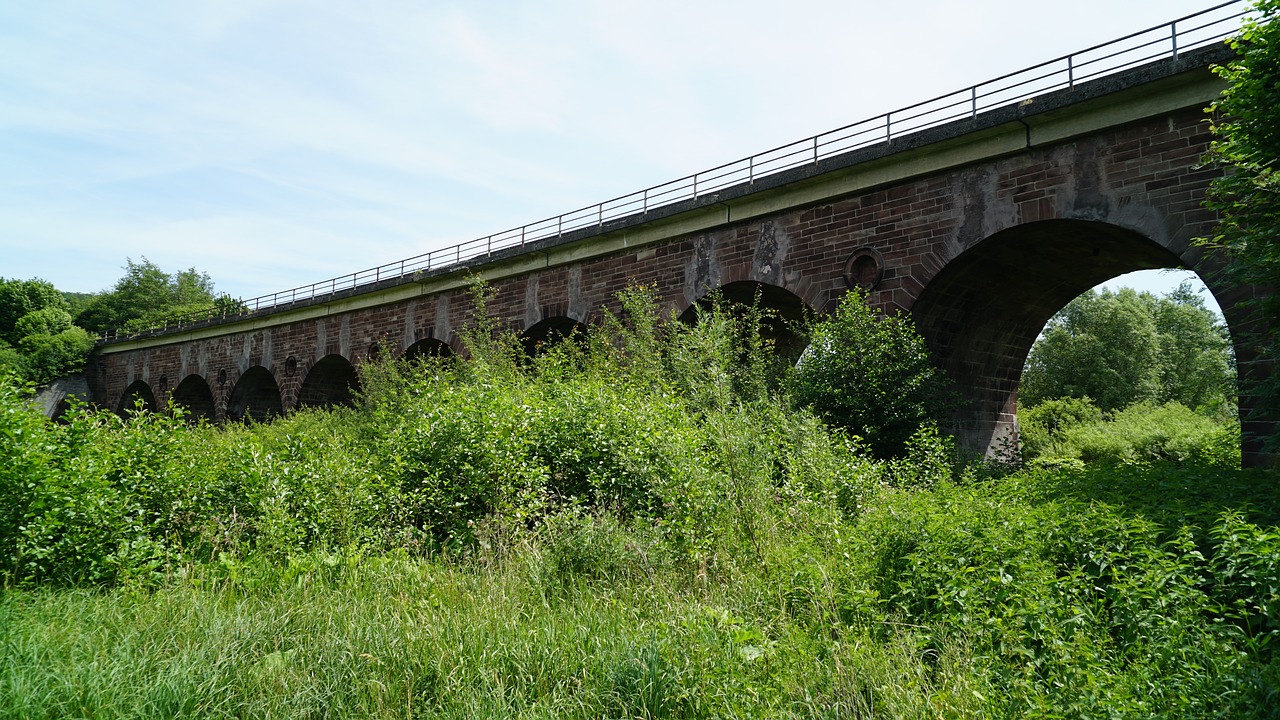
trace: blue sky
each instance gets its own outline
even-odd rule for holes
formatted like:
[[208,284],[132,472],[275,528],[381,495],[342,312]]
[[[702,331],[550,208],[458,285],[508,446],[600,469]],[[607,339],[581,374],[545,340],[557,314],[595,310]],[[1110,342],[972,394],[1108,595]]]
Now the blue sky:
[[[759,1],[382,0],[377,2],[276,0],[130,0],[114,3],[45,0],[0,3],[0,277],[43,277],[66,291],[96,292],[114,283],[127,259],[147,258],[170,271],[194,267],[211,275],[218,290],[247,298],[386,263],[585,206],[944,93],[1206,8],[1208,0],[1077,0],[1071,3],[1018,0],[921,0],[907,4],[817,0]],[[1178,282],[1158,275],[1155,291]]]

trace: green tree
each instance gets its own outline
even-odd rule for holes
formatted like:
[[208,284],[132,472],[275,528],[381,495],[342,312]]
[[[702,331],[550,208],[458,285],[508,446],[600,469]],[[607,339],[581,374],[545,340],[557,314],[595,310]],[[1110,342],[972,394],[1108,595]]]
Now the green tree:
[[1225,326],[1187,283],[1163,298],[1125,288],[1117,292],[1091,290],[1076,298],[1050,320],[1041,338],[1035,343],[1027,360],[1019,390],[1020,401],[1027,409],[1054,398],[1091,398],[1102,411],[1114,411],[1142,401],[1165,403],[1173,401],[1206,411],[1220,412],[1233,398],[1234,368]]
[[56,334],[36,333],[23,338],[19,344],[25,378],[39,384],[47,383],[59,377],[80,372],[84,369],[85,362],[95,343],[95,337],[82,328],[73,326]]
[[60,333],[71,328],[73,324],[71,315],[65,310],[59,307],[46,307],[26,314],[15,323],[13,334],[19,341],[28,336],[35,334],[47,334],[51,335]]
[[16,343],[22,338],[16,334],[16,327],[19,320],[30,313],[48,308],[67,309],[67,302],[51,283],[39,279],[21,280],[0,278],[0,339],[12,345]]
[[[1206,206],[1218,212],[1219,222],[1213,236],[1201,242],[1222,251],[1229,261],[1224,272],[1228,282],[1271,289],[1280,288],[1280,169],[1276,168],[1280,152],[1280,21],[1280,0],[1254,0],[1255,19],[1245,20],[1241,33],[1229,41],[1236,54],[1234,60],[1214,70],[1228,82],[1228,87],[1211,108],[1215,118],[1210,128],[1215,136],[1207,160],[1227,172],[1211,184]],[[1260,316],[1257,328],[1241,339],[1255,348],[1263,359],[1273,362],[1280,356],[1280,297],[1270,291],[1255,303]],[[1257,389],[1264,405],[1274,409],[1280,401],[1280,373],[1275,373]]]
[[209,276],[193,268],[173,274],[168,273],[144,257],[140,264],[127,259],[124,276],[109,290],[91,300],[76,318],[76,324],[95,332],[106,332],[126,327],[141,328],[178,312],[214,308],[217,302]]
[[1206,306],[1204,299],[1192,289],[1190,283],[1185,282],[1164,298],[1153,298],[1155,324],[1160,340],[1160,354],[1158,359],[1160,390],[1157,399],[1162,403],[1175,402],[1207,414],[1233,412],[1236,374],[1233,350],[1227,328],[1216,314]]
[[847,294],[834,314],[811,325],[810,344],[784,387],[795,404],[809,407],[830,424],[845,428],[863,438],[878,457],[901,456],[908,439],[928,423],[954,407],[954,396],[947,382],[931,363],[927,346],[907,314],[887,315],[868,306],[865,295],[855,291]]

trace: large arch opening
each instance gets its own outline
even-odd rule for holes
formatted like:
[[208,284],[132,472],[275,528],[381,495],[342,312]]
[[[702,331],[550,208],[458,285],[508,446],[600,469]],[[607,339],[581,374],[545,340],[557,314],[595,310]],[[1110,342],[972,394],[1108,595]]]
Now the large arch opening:
[[155,411],[157,405],[154,393],[149,385],[141,379],[130,384],[123,392],[117,407],[117,414],[124,416],[137,408],[140,400],[142,410]]
[[232,391],[227,408],[227,418],[231,420],[251,419],[257,422],[265,422],[276,416],[283,414],[283,406],[279,387],[273,375],[266,367],[254,366],[241,375]]
[[324,357],[312,366],[301,387],[298,400],[298,407],[325,407],[339,405],[353,405],[354,397],[360,386],[358,374],[352,364],[343,355],[331,354]]
[[436,338],[425,338],[414,343],[405,350],[402,356],[405,361],[414,362],[432,358],[445,358],[450,357],[454,354],[452,348],[445,342]]
[[1036,338],[1052,316],[1077,296],[1109,279],[1135,270],[1184,267],[1180,257],[1137,232],[1103,222],[1076,220],[1052,220],[1023,224],[994,234],[949,262],[921,293],[910,312],[941,368],[956,382],[966,402],[956,427],[958,441],[969,450],[991,453],[1016,436],[1017,391],[1025,361]]
[[202,419],[214,421],[215,406],[213,394],[210,387],[203,377],[197,374],[192,374],[183,379],[173,391],[170,397],[170,405],[183,408],[188,414],[190,420],[195,421]]
[[588,329],[585,324],[566,316],[554,316],[539,321],[522,332],[519,337],[527,357],[532,358],[536,356],[547,348],[566,340],[582,341],[586,338]]
[[756,305],[767,312],[762,319],[760,329],[761,337],[773,345],[778,355],[792,362],[796,361],[805,350],[805,340],[799,329],[813,311],[800,297],[785,288],[755,281],[738,281],[728,283],[705,295],[684,311],[678,318],[689,325],[696,322],[698,314],[711,308],[717,297],[722,306],[743,309]]

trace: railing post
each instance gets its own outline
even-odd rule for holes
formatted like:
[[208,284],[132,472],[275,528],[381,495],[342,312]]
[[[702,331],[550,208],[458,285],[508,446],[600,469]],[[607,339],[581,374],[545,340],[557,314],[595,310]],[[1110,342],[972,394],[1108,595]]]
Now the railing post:
[[754,183],[754,155],[748,158],[749,166],[749,183],[752,184]]
[[816,164],[818,161],[818,136],[813,136],[813,162]]
[[527,226],[521,226],[521,237],[520,246],[522,247],[525,245],[526,229]]
[[1074,67],[1073,62],[1074,56],[1070,55],[1067,56],[1069,89],[1074,89]]
[[1172,54],[1172,58],[1175,62],[1178,58],[1178,51],[1176,21],[1170,22],[1171,32]]
[[696,173],[693,178],[692,189],[692,197],[696,199],[697,195],[697,191],[698,177]]
[[891,141],[891,113],[885,113],[885,137],[886,141]]
[[971,87],[971,117],[976,118],[977,112],[977,85]]
[[598,221],[598,225],[601,226],[603,225],[603,203],[599,203],[597,207]]
[[643,192],[642,209],[642,213],[647,213],[647,199],[648,189],[646,188]]

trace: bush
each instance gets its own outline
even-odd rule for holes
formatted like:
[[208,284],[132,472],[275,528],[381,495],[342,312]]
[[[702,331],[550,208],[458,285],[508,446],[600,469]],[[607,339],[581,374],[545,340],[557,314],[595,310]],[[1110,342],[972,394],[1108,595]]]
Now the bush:
[[1026,412],[1026,425],[1031,432],[1030,442],[1026,449],[1028,459],[1037,464],[1056,465],[1066,461],[1112,464],[1147,464],[1163,462],[1221,467],[1238,467],[1240,462],[1240,429],[1234,421],[1220,422],[1197,413],[1176,402],[1164,404],[1139,403],[1105,417],[1099,417],[1091,406],[1077,400],[1060,399],[1048,402]]
[[901,456],[907,440],[929,421],[937,419],[956,404],[948,384],[931,363],[927,347],[908,316],[899,313],[888,317],[867,305],[865,295],[857,291],[847,294],[832,317],[816,322],[810,330],[810,345],[785,384],[788,395],[797,405],[810,408],[829,423],[859,435],[878,458]]
[[43,384],[62,376],[83,371],[86,362],[95,342],[94,337],[82,328],[73,326],[55,335],[35,334],[24,337],[20,342],[25,377],[32,382]]
[[1103,422],[1103,412],[1088,398],[1063,397],[1046,400],[1030,408],[1018,408],[1019,435],[1023,456],[1028,459],[1046,456],[1060,456],[1064,453],[1059,447],[1063,441],[1067,430],[1080,425]]

